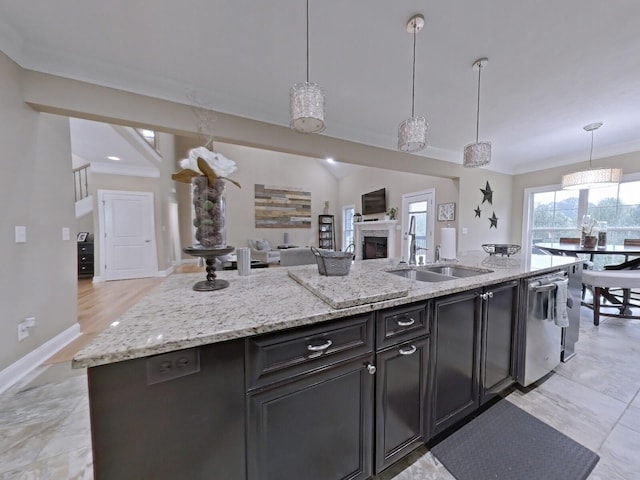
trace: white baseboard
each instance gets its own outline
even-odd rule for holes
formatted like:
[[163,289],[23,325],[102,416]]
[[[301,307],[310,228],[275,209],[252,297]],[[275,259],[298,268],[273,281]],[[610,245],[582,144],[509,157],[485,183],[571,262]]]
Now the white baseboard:
[[76,323],[70,327],[21,358],[0,372],[0,393],[2,393],[28,374],[46,360],[72,341],[79,337],[81,333],[79,323]]
[[99,283],[104,282],[106,281],[104,277],[100,276],[94,276],[92,280],[92,283]]
[[155,276],[158,277],[166,277],[170,275],[170,274],[174,272],[175,268],[174,266],[170,266],[170,267],[164,270],[161,270],[157,271]]

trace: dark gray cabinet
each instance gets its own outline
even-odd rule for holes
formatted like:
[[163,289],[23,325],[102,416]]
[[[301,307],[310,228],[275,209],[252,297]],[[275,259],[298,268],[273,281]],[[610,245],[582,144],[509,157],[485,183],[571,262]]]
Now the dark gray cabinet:
[[475,410],[479,405],[479,358],[481,325],[482,301],[479,290],[470,291],[434,299],[433,304],[433,323],[432,336],[433,342],[431,379],[432,412],[431,435],[437,434]]
[[486,288],[482,295],[483,301],[482,343],[481,356],[481,394],[480,403],[482,404],[489,400],[514,382],[516,369],[516,331],[518,296],[518,283],[515,281]]
[[366,314],[314,326],[298,328],[285,332],[263,335],[247,339],[247,444],[248,448],[247,471],[249,480],[274,480],[303,478],[307,480],[357,480],[369,478],[372,474],[374,377],[374,323],[371,315]]
[[372,455],[373,391],[374,377],[370,371],[374,358],[371,356],[338,364],[320,372],[304,375],[292,381],[260,391],[252,392],[248,394],[248,429],[247,442],[249,454],[247,458],[248,476],[249,480],[273,480],[294,479],[317,480],[364,480],[371,476]]
[[245,468],[244,363],[243,359],[244,343],[241,339],[192,349],[89,368],[88,374],[94,474],[95,480],[126,479],[194,479],[210,480],[214,478],[239,480],[246,479]]
[[516,327],[518,307],[518,282],[512,281],[435,299],[434,304],[432,387],[432,434],[437,434],[471,413],[514,382],[516,367]]
[[427,388],[429,353],[429,338],[425,336],[417,339],[381,350],[376,354],[376,426],[375,453],[376,473],[380,472],[425,442],[427,437]]

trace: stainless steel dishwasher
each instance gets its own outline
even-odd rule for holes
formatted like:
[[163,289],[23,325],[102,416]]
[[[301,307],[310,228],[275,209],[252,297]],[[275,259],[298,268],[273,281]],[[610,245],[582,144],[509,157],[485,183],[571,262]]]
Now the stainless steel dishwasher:
[[[556,325],[554,318],[555,314],[557,281],[569,281],[568,272],[564,270],[560,270],[525,280],[523,301],[521,305],[521,310],[523,321],[520,329],[518,381],[522,386],[527,386],[543,377],[554,369],[561,361],[561,354],[563,350],[563,328]],[[568,294],[567,306],[571,324],[575,323],[576,313],[579,313],[580,297],[574,298],[571,294],[571,289]]]

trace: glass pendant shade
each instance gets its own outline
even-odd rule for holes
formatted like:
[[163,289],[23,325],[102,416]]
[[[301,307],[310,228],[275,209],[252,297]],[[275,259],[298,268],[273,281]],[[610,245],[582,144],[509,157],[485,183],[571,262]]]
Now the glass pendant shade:
[[318,84],[311,82],[302,82],[294,85],[290,90],[290,117],[291,115],[290,127],[297,132],[306,133],[317,133],[322,132],[325,128],[325,96],[323,91]]
[[622,169],[618,168],[602,168],[598,169],[593,169],[566,174],[562,178],[562,188],[568,190],[578,190],[614,186],[620,183],[622,176]]
[[486,141],[482,142],[478,142],[467,145],[464,149],[463,166],[469,168],[481,167],[490,163],[491,159],[491,142]]
[[425,148],[427,141],[427,134],[428,126],[425,117],[419,116],[417,117],[412,117],[404,121],[399,125],[398,134],[398,149],[405,152],[416,152]]

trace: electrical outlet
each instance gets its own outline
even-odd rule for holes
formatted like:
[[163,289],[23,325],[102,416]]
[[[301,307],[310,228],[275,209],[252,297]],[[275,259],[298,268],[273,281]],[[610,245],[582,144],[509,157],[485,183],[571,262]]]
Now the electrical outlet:
[[35,317],[29,317],[19,323],[17,327],[18,331],[18,340],[21,341],[29,336],[29,330],[34,327],[35,327],[36,319]]
[[199,372],[200,368],[199,349],[194,348],[158,355],[146,359],[147,381],[147,385],[150,385],[163,382],[191,374]]

